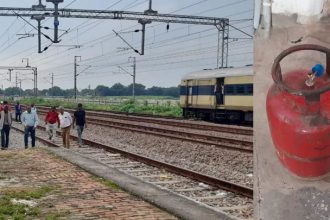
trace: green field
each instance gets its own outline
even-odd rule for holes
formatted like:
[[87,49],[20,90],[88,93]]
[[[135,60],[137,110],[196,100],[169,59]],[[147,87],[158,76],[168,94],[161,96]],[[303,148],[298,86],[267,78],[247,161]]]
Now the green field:
[[[140,104],[137,103],[132,100],[128,100],[117,105],[83,104],[84,108],[87,110],[100,110],[111,111],[131,113],[142,113],[154,115],[181,117],[182,115],[182,108],[178,105],[173,106],[169,105],[148,105],[147,102]],[[20,103],[29,105],[34,102],[36,105],[49,106],[62,106],[66,108],[76,108],[77,103],[73,102],[54,100],[48,100],[41,98],[25,98],[20,100]],[[146,97],[148,96],[143,96]],[[144,99],[147,100],[149,99]]]
[[[179,99],[171,96],[136,96],[135,98],[138,100],[177,100]],[[104,97],[92,97],[95,99],[107,99],[111,100],[112,99],[132,99],[132,96],[104,96],[106,97],[102,96]]]

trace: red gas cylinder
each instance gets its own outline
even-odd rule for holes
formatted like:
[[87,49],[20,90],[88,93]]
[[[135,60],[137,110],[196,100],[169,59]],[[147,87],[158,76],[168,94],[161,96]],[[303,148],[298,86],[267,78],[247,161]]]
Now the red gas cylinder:
[[[276,58],[272,67],[272,76],[275,83],[271,87],[268,92],[266,104],[267,113],[272,139],[276,149],[277,156],[285,167],[292,173],[297,176],[305,178],[310,178],[323,177],[330,173],[330,74],[330,49],[316,45],[307,44],[292,47],[284,51]],[[292,71],[287,73],[282,76],[280,62],[283,58],[292,53],[300,50],[314,50],[326,53],[326,73],[313,81],[313,86],[306,83],[308,77],[312,74],[310,70],[301,69]]]

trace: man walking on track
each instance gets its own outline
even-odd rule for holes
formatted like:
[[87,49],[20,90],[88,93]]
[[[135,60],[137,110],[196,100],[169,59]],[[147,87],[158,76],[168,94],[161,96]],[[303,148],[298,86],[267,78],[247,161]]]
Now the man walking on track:
[[58,117],[60,122],[59,127],[60,127],[62,131],[63,145],[66,148],[70,148],[70,130],[72,123],[72,119],[71,115],[67,112],[65,112],[63,107],[61,105],[59,108],[60,113]]
[[9,141],[9,135],[10,129],[12,122],[11,113],[9,110],[8,106],[5,106],[3,110],[3,111],[0,112],[0,121],[1,139],[1,150],[6,150],[8,149]]
[[19,102],[17,101],[16,105],[15,106],[15,118],[16,122],[21,122],[21,118],[22,108]]
[[46,129],[50,140],[54,142],[56,135],[56,126],[55,124],[57,123],[59,127],[59,119],[58,114],[56,110],[56,106],[52,107],[51,108],[47,114],[45,118]]
[[78,137],[78,141],[79,147],[82,147],[82,135],[84,128],[87,128],[85,116],[85,111],[82,107],[82,104],[80,103],[79,102],[77,110],[74,113],[74,118],[72,126],[74,130],[76,124],[77,133]]
[[28,147],[28,138],[29,134],[31,135],[32,143],[32,147],[35,147],[35,131],[37,127],[38,123],[38,117],[36,113],[31,111],[31,107],[29,106],[27,106],[27,111],[25,111],[22,115],[21,121],[25,128],[24,133],[24,137],[25,149],[29,148]]

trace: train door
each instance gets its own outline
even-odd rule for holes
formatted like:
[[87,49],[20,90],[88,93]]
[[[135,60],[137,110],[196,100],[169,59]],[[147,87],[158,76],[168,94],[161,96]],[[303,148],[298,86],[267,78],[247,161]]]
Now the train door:
[[189,95],[188,91],[189,93],[188,85],[188,81],[185,82],[185,88],[184,86],[185,89],[183,93],[185,97],[184,99],[185,107],[186,109],[188,106],[188,102],[189,98],[188,93]]
[[187,93],[188,103],[187,102],[188,106],[191,106],[193,103],[193,81],[191,80],[189,81],[188,79],[187,84],[187,89],[188,89]]
[[224,103],[224,78],[217,78],[217,80],[215,88],[216,104],[219,105],[223,105]]

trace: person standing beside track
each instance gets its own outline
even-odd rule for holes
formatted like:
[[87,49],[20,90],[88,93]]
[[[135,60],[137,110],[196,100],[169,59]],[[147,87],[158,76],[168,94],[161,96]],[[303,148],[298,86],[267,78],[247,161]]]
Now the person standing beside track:
[[55,106],[53,106],[49,111],[46,116],[45,119],[46,130],[48,134],[49,138],[52,142],[54,142],[56,135],[56,128],[55,124],[57,123],[59,127],[60,123],[59,120],[58,113]]
[[0,121],[1,139],[1,150],[6,150],[8,149],[9,141],[9,137],[10,129],[12,122],[12,118],[11,113],[8,106],[5,106],[3,110],[0,114]]
[[38,117],[36,113],[31,111],[31,107],[29,106],[27,106],[27,111],[25,111],[22,115],[21,121],[25,128],[24,133],[24,139],[25,149],[29,148],[28,147],[28,137],[30,133],[32,141],[32,146],[34,149],[35,145],[35,131],[37,127],[39,121]]
[[63,145],[66,148],[70,148],[70,130],[72,123],[72,119],[71,115],[67,112],[65,112],[63,107],[61,106],[60,105],[59,110],[60,114],[58,115],[60,123],[59,126],[60,127],[62,131]]
[[2,109],[3,111],[6,106],[8,107],[8,111],[11,111],[11,108],[8,102],[9,101],[3,101],[3,108]]
[[36,115],[37,113],[37,108],[36,108],[34,103],[32,103],[31,106],[31,111],[35,113]]
[[21,122],[21,119],[22,107],[18,101],[17,102],[15,106],[15,118],[16,122]]
[[74,113],[74,118],[72,126],[74,130],[76,124],[77,133],[78,137],[78,143],[79,147],[82,147],[82,135],[84,128],[87,128],[86,120],[85,115],[86,115],[85,111],[82,107],[82,104],[80,103],[79,102],[77,110]]
[[3,111],[5,106],[9,106],[8,107],[8,111],[11,111],[11,109],[9,105],[8,105],[8,101],[1,101],[0,110],[1,111]]

